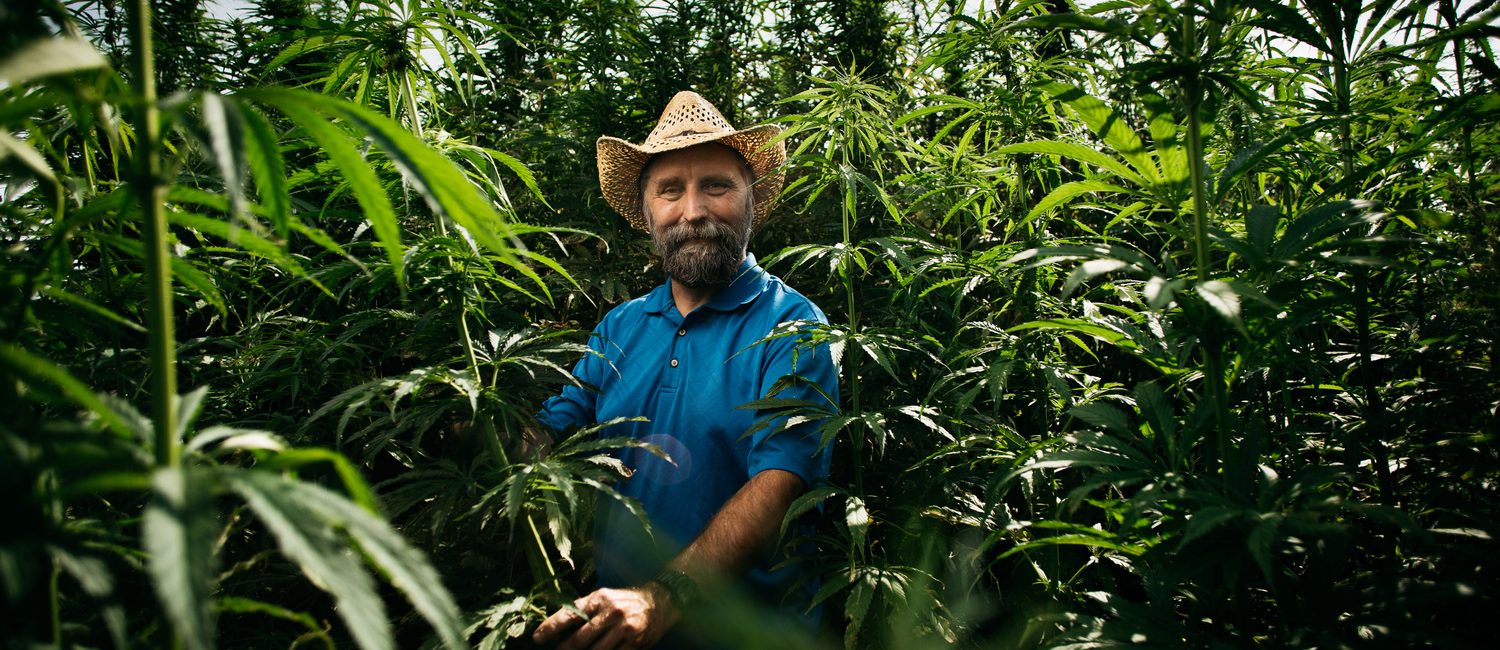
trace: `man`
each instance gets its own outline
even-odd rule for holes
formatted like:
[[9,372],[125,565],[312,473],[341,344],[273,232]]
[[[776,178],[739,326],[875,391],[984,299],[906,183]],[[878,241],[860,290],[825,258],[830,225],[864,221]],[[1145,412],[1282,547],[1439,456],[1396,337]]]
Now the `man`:
[[[536,628],[534,641],[564,648],[645,648],[661,642],[686,608],[733,581],[735,590],[775,607],[789,587],[814,588],[789,569],[774,570],[770,553],[789,505],[809,487],[826,479],[832,450],[819,444],[818,422],[756,426],[771,413],[736,407],[767,397],[800,399],[823,405],[837,398],[837,374],[826,346],[807,346],[791,335],[762,341],[786,323],[827,320],[820,308],[761,269],[747,249],[750,234],[768,215],[783,185],[784,143],[768,144],[781,130],[771,125],[736,131],[712,105],[692,91],[676,94],[643,145],[605,136],[597,141],[601,187],[606,200],[634,226],[651,234],[668,280],[650,293],[614,308],[597,327],[590,344],[597,353],[580,360],[574,375],[598,391],[569,387],[546,403],[537,421],[554,432],[620,417],[647,417],[611,428],[605,435],[627,435],[655,445],[670,455],[670,461],[642,452],[622,455],[634,473],[616,488],[639,501],[651,524],[650,534],[622,505],[601,498],[594,530],[599,589],[575,602],[578,611],[561,609]],[[810,593],[788,601],[801,615]],[[674,631],[660,647],[688,642]]]

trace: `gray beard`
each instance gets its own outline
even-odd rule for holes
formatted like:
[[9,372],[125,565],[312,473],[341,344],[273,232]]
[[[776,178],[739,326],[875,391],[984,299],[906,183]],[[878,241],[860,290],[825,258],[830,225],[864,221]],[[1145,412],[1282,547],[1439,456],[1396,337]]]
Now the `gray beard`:
[[726,287],[736,278],[747,249],[750,229],[739,230],[729,225],[711,218],[706,218],[691,222],[681,222],[662,233],[653,232],[653,239],[662,256],[662,268],[673,281],[693,289]]

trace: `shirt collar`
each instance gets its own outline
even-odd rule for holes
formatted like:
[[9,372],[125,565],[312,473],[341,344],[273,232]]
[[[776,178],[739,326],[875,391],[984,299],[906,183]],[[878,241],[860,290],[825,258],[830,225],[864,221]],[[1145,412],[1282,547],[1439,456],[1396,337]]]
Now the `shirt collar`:
[[[704,306],[719,311],[729,311],[752,301],[763,292],[768,283],[767,273],[759,266],[753,253],[747,253],[740,266],[738,274],[730,285],[718,291]],[[671,299],[670,278],[667,282],[657,287],[648,298],[645,311],[649,313],[660,314],[676,307]]]

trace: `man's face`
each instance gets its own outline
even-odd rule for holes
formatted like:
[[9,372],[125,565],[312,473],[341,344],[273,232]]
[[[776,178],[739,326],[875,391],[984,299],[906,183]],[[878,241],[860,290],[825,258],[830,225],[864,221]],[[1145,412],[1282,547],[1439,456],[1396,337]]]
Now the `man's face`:
[[719,288],[732,282],[746,253],[752,216],[750,177],[740,156],[724,145],[710,143],[657,155],[646,168],[643,186],[643,210],[651,227],[653,241],[663,258],[663,268],[673,281],[692,288]]

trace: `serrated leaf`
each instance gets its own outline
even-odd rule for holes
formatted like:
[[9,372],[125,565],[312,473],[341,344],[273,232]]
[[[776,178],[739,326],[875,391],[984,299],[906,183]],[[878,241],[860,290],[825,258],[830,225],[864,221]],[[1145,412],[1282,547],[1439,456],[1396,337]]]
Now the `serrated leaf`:
[[328,120],[299,102],[279,94],[270,94],[269,101],[313,137],[323,151],[342,173],[386,254],[387,259],[398,284],[404,284],[404,271],[405,249],[401,241],[401,230],[390,201],[374,172],[356,149],[349,136],[334,126]]
[[1092,402],[1076,406],[1068,410],[1068,414],[1095,426],[1103,428],[1113,433],[1123,436],[1130,435],[1129,419],[1125,412],[1111,405],[1100,402]]
[[1145,184],[1141,175],[1124,162],[1089,147],[1076,143],[1057,141],[1035,141],[1009,145],[996,149],[995,153],[1004,154],[1023,153],[1053,155],[1092,165],[1109,172],[1125,180],[1138,184]]
[[1084,282],[1095,277],[1113,272],[1131,266],[1126,261],[1112,259],[1096,259],[1087,261],[1077,267],[1070,273],[1061,293],[1064,298],[1071,295],[1074,290]]
[[153,478],[153,498],[142,515],[142,541],[144,550],[148,553],[147,564],[157,594],[180,641],[188,648],[209,649],[215,646],[213,596],[217,579],[215,552],[218,525],[214,519],[212,485],[195,469],[170,467],[157,470]]
[[1241,318],[1240,297],[1232,285],[1226,282],[1217,280],[1210,280],[1197,286],[1196,291],[1211,307],[1237,329],[1244,333],[1245,329]]
[[790,525],[807,512],[819,506],[830,497],[843,493],[841,489],[828,486],[821,486],[807,491],[791,503],[782,521],[779,536],[784,538]]
[[12,155],[15,156],[41,178],[46,180],[55,182],[56,178],[53,171],[44,156],[40,153],[27,142],[16,138],[6,131],[0,128],[0,162]]
[[320,513],[322,517],[344,529],[367,556],[410,601],[417,610],[434,628],[447,647],[456,649],[466,647],[459,609],[443,584],[441,577],[421,550],[411,545],[384,521],[368,510],[335,493],[316,485],[294,482],[296,492],[308,507]]
[[851,544],[855,547],[863,547],[865,537],[870,525],[870,515],[863,499],[849,494],[846,498],[845,507],[845,524],[851,536]]
[[1069,107],[1075,115],[1087,125],[1101,140],[1129,163],[1134,171],[1150,185],[1161,185],[1162,178],[1156,162],[1137,133],[1126,123],[1123,116],[1101,101],[1075,86],[1053,82],[1042,84],[1042,90]]
[[104,561],[96,557],[75,555],[65,548],[53,546],[48,549],[61,569],[79,583],[85,592],[95,599],[116,648],[126,648],[126,617],[124,609],[114,597],[115,593],[114,579]]
[[204,91],[201,99],[204,124],[210,136],[210,148],[228,194],[231,217],[235,219],[248,219],[247,202],[245,198],[245,172],[248,166],[246,162],[245,127],[237,103],[227,99],[212,91]]
[[17,377],[30,383],[48,385],[57,389],[72,402],[95,414],[106,427],[120,435],[128,437],[132,435],[132,428],[119,413],[84,384],[62,368],[41,357],[32,354],[8,342],[0,342],[0,363]]
[[333,521],[328,521],[322,513],[307,504],[307,492],[317,487],[294,481],[266,471],[249,470],[226,473],[226,483],[244,498],[258,518],[271,530],[282,553],[298,565],[313,584],[334,596],[337,610],[355,641],[363,650],[390,650],[395,646],[384,605],[377,593],[373,582],[346,540],[339,535]]
[[78,295],[53,286],[45,286],[38,289],[39,293],[63,303],[80,309],[88,313],[94,314],[136,332],[145,333],[146,329],[137,323],[105,307]]
[[1276,583],[1275,574],[1272,565],[1272,558],[1280,529],[1281,517],[1273,514],[1264,517],[1247,536],[1245,542],[1250,554],[1267,582],[1274,592]]
[[[269,121],[254,108],[247,105],[239,105],[240,115],[245,128],[245,157],[257,189],[260,202],[268,214],[277,237],[285,241],[294,227],[285,163],[277,137]],[[324,235],[325,242],[307,231],[322,232],[304,224],[299,230],[321,245],[342,255],[343,251]]]
[[70,37],[54,37],[35,41],[23,47],[0,62],[0,83],[15,86],[31,80],[53,75],[88,69],[108,67],[108,61],[88,41]]

